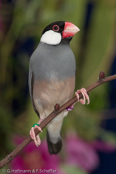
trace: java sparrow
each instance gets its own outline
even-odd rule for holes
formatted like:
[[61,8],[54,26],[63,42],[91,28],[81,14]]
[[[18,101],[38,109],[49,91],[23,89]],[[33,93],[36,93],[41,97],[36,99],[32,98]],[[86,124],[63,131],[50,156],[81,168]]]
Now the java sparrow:
[[[76,64],[74,55],[69,45],[72,38],[80,29],[70,22],[61,21],[57,21],[50,24],[43,30],[41,37],[40,42],[30,59],[29,72],[29,89],[32,102],[35,111],[40,118],[39,122],[32,127],[30,131],[30,137],[35,141],[36,146],[40,145],[41,141],[38,134],[36,137],[34,131],[37,127],[41,132],[39,125],[42,121],[44,119],[53,111],[56,104],[62,105],[70,99],[71,99],[74,92],[75,84],[75,80]],[[60,134],[61,129],[62,125],[63,119],[74,106],[71,106],[54,118],[47,126],[47,140],[49,152],[51,154],[57,154],[60,150],[62,146],[62,142]],[[89,97],[85,89],[83,88],[75,93],[79,102],[85,104],[87,98],[89,104]],[[82,94],[84,99],[79,100],[79,95],[80,91]]]

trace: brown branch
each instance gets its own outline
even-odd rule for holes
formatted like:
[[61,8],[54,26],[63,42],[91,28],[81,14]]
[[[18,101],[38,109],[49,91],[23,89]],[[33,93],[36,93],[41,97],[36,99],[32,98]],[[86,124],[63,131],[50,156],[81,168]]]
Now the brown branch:
[[[77,98],[75,97],[73,98],[64,104],[63,104],[60,108],[58,104],[55,105],[54,110],[47,118],[42,121],[40,125],[41,129],[42,129],[54,118],[60,113],[67,108],[77,101]],[[24,147],[28,145],[32,140],[30,136],[29,136],[19,145],[8,155],[1,161],[0,162],[0,168],[1,168],[6,165],[13,160],[18,153],[23,149],[24,149]],[[105,74],[104,72],[100,72],[99,75],[99,80],[88,87],[86,89],[88,93],[95,88],[103,84],[104,83],[111,81],[116,79],[116,75],[113,75],[105,78]],[[36,135],[40,133],[37,129],[35,131]],[[83,95],[79,94],[79,98],[82,98],[82,96]]]

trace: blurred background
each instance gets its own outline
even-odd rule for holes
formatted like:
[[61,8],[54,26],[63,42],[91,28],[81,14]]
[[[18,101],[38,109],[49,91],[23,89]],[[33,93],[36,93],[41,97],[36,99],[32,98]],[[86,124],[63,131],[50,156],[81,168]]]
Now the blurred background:
[[[71,47],[75,55],[77,64],[77,73],[75,90],[82,87],[86,87],[93,83],[98,79],[99,73],[101,70],[105,72],[106,76],[116,74],[116,22],[116,0],[110,0],[45,0],[0,0],[0,159],[2,159],[27,137],[30,129],[34,123],[38,122],[38,118],[32,107],[28,87],[28,69],[30,56],[38,45],[42,31],[49,23],[59,20],[63,20],[72,22],[80,28],[80,32],[76,35],[71,42]],[[91,105],[83,106],[80,104],[76,104],[74,110],[69,113],[68,117],[64,119],[62,131],[63,143],[62,151],[57,155],[49,155],[48,152],[46,142],[46,129],[40,135],[42,143],[37,149],[32,141],[10,164],[4,167],[4,169],[34,170],[38,169],[45,170],[53,169],[58,174],[116,174],[116,91],[116,80],[101,86],[97,88],[90,93]],[[2,168],[0,173],[3,173]],[[48,173],[54,173],[52,171]]]

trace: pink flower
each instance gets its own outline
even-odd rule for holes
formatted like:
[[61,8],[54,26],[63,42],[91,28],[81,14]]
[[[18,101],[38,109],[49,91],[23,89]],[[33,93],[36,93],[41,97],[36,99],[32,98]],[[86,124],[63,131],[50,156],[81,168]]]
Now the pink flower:
[[[10,164],[11,169],[18,170],[16,169],[25,170],[30,170],[37,169],[48,170],[50,169],[58,171],[55,173],[59,174],[63,174],[60,169],[60,157],[57,155],[51,155],[49,154],[46,141],[43,141],[39,147],[38,146],[37,148],[33,142],[26,146],[14,159],[13,161],[12,159],[11,166]],[[17,145],[21,143],[24,139],[25,138],[19,137],[15,137],[14,140],[15,144]]]
[[75,134],[72,134],[68,135],[65,144],[66,142],[66,157],[67,155],[66,161],[68,164],[75,165],[80,167],[86,171],[91,171],[95,169],[99,164],[99,159],[97,154],[94,148],[87,142],[83,140],[78,136],[75,135]]
[[88,142],[82,139],[73,132],[68,135],[65,142],[66,156],[66,161],[68,164],[75,165],[80,167],[86,171],[91,171],[98,167],[99,163],[99,158],[97,152],[98,151],[100,151],[108,153],[112,152],[116,150],[116,146],[115,148],[111,143],[102,142],[104,141],[95,140],[91,142]]
[[116,150],[116,147],[111,144],[112,143],[106,142],[96,140],[92,142],[91,141],[91,146],[95,149],[99,151],[105,152],[108,153],[112,152]]

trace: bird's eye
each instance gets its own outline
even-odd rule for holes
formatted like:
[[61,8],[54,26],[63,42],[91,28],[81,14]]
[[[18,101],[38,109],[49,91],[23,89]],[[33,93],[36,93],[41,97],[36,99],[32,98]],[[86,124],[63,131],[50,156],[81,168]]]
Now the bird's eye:
[[58,25],[54,25],[53,27],[53,31],[59,31],[59,26]]

